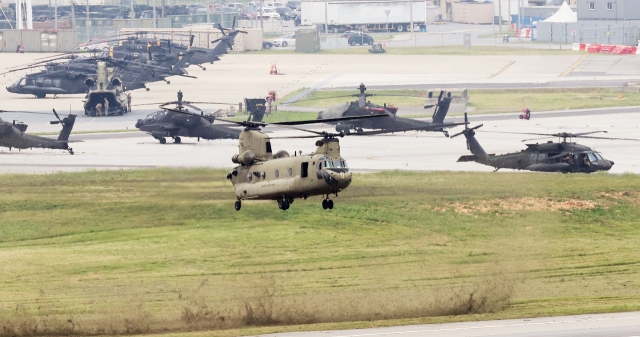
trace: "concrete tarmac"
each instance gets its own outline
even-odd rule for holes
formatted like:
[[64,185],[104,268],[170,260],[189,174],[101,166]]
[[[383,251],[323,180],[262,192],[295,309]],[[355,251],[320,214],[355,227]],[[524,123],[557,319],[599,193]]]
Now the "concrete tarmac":
[[364,337],[387,336],[420,337],[436,336],[441,337],[471,337],[492,336],[515,337],[640,337],[640,312],[627,312],[623,313],[550,317],[523,319],[486,321],[442,324],[432,324],[350,330],[284,333],[272,334],[262,336],[277,337]]

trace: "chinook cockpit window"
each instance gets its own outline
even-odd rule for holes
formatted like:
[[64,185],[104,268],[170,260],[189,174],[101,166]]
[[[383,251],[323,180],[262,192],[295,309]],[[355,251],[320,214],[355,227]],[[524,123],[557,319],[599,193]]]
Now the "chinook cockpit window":
[[266,147],[266,153],[272,153],[272,150],[270,142],[267,142],[265,143]]

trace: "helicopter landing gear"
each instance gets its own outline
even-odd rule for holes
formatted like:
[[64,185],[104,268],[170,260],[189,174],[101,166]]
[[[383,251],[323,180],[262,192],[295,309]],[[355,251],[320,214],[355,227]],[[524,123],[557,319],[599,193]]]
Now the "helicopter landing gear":
[[181,142],[181,138],[179,137],[175,137],[174,139],[174,143],[176,144],[180,144]]
[[323,209],[333,209],[334,204],[332,200],[327,198],[322,201],[322,205]]
[[160,138],[159,139],[160,144],[166,144],[166,138],[162,137]]
[[235,210],[238,211],[241,209],[241,201],[239,200],[238,199],[235,203]]
[[74,155],[74,153],[73,149],[69,147],[68,149],[67,149],[70,154],[73,155]]
[[448,131],[444,130],[442,131],[445,137],[449,138],[450,137]]
[[289,209],[291,203],[290,202],[288,199],[282,198],[284,199],[279,199],[277,200],[278,206],[281,210],[285,210]]

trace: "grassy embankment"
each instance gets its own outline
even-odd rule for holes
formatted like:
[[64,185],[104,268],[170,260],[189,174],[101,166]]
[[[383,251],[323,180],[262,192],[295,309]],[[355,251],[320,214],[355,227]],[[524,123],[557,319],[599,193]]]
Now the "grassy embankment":
[[351,187],[337,198],[334,211],[322,211],[319,198],[295,202],[289,211],[278,211],[275,202],[245,202],[240,213],[233,210],[233,194],[222,170],[163,170],[69,173],[50,175],[0,175],[0,299],[0,336],[123,334],[175,332],[185,336],[202,335],[188,331],[218,329],[206,336],[230,336],[274,332],[619,311],[640,309],[640,177],[633,175],[572,175],[517,173],[415,173],[397,172],[357,175]]
[[[506,89],[468,90],[470,101],[467,106],[475,109],[471,114],[518,112],[527,107],[534,111],[544,111],[570,109],[617,107],[624,106],[635,106],[640,105],[640,93],[625,92],[619,89],[605,88],[580,88],[570,89]],[[378,95],[368,98],[372,103],[379,104],[387,103],[402,107],[421,107],[425,104],[426,90],[369,90],[366,92]],[[316,91],[307,98],[292,104],[292,106],[327,107],[354,99],[347,96],[356,92],[355,91]],[[431,116],[432,110],[425,114],[409,117],[420,117]]]

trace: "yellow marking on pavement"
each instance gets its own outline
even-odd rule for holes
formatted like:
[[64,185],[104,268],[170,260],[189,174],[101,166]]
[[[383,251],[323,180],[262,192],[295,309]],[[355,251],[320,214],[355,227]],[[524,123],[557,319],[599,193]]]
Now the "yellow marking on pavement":
[[512,61],[505,66],[499,71],[490,76],[489,78],[493,78],[499,75],[515,63],[515,61]]
[[559,77],[564,77],[569,74],[583,62],[587,59],[589,55],[585,55],[575,62],[567,69],[562,73],[557,76]]

